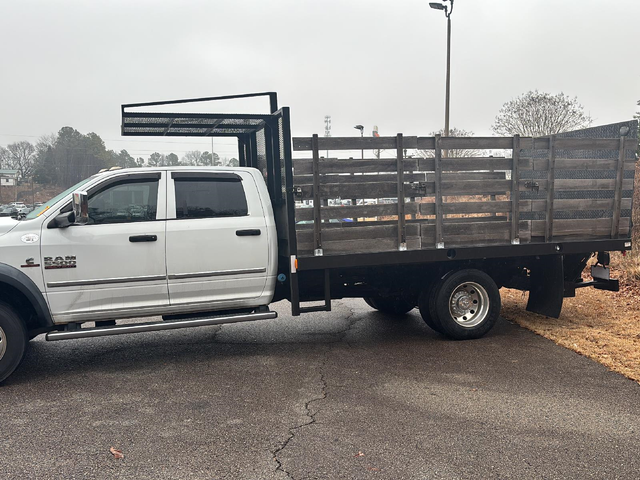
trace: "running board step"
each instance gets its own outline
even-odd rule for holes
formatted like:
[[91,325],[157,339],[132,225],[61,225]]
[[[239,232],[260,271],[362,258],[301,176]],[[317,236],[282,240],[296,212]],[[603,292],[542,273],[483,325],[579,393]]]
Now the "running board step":
[[65,331],[53,331],[46,334],[46,341],[52,341],[96,337],[124,334],[166,330],[231,323],[245,322],[249,321],[273,319],[277,317],[277,312],[272,311],[255,313],[230,315],[220,316],[208,318],[198,318],[169,321],[154,322],[112,326],[81,329]]

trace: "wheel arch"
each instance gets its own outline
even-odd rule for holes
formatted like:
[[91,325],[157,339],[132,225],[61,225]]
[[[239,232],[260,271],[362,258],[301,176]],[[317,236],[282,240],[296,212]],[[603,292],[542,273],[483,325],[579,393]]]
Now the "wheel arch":
[[0,301],[5,303],[13,307],[25,323],[28,331],[36,334],[51,329],[54,325],[46,300],[34,282],[25,274],[14,267],[4,264],[0,264]]

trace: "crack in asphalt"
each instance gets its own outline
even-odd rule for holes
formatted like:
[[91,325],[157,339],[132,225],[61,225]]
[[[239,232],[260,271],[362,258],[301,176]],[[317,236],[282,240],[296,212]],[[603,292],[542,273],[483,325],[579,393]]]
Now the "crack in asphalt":
[[272,452],[273,459],[276,463],[276,472],[280,471],[287,475],[287,477],[293,480],[294,478],[292,474],[284,468],[284,467],[278,456],[289,444],[295,437],[298,430],[316,423],[316,417],[318,410],[314,413],[310,407],[312,403],[323,400],[327,398],[327,382],[323,370],[327,361],[323,360],[320,369],[321,396],[313,398],[304,403],[305,414],[309,419],[305,422],[289,429],[289,436],[279,447]]
[[[294,476],[286,469],[278,457],[287,448],[289,444],[295,437],[298,430],[312,425],[316,423],[316,416],[318,412],[313,413],[311,407],[312,403],[327,399],[327,390],[328,386],[324,371],[329,353],[328,349],[321,364],[320,371],[321,395],[308,400],[304,405],[305,413],[308,419],[306,422],[295,426],[289,429],[289,435],[281,445],[272,452],[273,459],[276,463],[276,472],[282,472],[288,476],[286,477],[294,480]],[[348,325],[342,330],[330,333],[330,335],[340,336],[336,341],[331,343],[341,343],[347,335],[362,318],[357,318],[355,309],[350,309],[349,313],[346,318]],[[346,342],[349,347],[352,345]]]

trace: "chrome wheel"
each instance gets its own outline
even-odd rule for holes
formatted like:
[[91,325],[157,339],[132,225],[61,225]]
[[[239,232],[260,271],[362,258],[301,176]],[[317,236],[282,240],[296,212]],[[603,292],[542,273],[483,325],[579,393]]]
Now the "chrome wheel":
[[483,322],[488,315],[490,303],[489,296],[485,288],[476,282],[465,282],[454,289],[449,299],[449,312],[453,320],[459,325],[466,328],[471,328],[476,326]]
[[4,357],[6,350],[7,341],[6,339],[6,335],[1,326],[0,328],[0,360]]

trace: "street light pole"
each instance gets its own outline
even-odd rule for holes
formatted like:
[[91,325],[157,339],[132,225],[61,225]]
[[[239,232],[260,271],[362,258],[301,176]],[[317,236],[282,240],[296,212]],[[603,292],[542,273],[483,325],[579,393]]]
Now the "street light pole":
[[443,10],[447,19],[447,48],[446,71],[446,83],[445,106],[445,119],[444,136],[449,137],[449,116],[450,94],[450,63],[451,41],[451,16],[453,9],[454,0],[443,0],[445,3],[450,1],[450,7],[441,3],[429,3],[430,7],[437,10]]
[[[364,125],[356,125],[354,128],[358,130],[360,130],[361,136],[362,139],[363,137]],[[364,149],[361,149],[361,159],[364,159]]]
[[[447,17],[447,43],[446,78],[446,87],[445,110],[445,119],[444,136],[447,137],[449,136],[449,116],[450,94],[450,58],[451,26],[451,19],[449,14]],[[453,0],[451,0],[452,6],[453,4]]]

